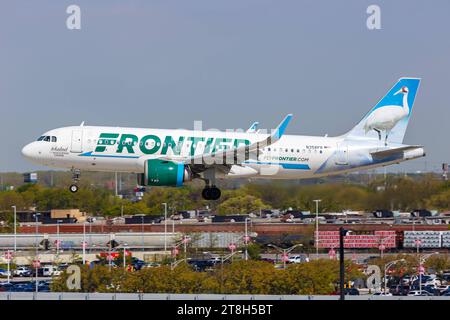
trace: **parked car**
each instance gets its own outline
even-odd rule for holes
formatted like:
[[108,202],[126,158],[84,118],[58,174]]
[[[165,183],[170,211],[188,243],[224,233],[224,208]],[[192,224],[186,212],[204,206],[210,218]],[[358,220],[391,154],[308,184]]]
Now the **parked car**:
[[411,291],[406,295],[411,296],[432,296],[432,294],[425,290],[422,290],[422,294],[420,291],[416,290],[413,290]]
[[438,286],[437,289],[441,294],[446,291],[449,291],[450,289],[450,285],[440,285],[442,286]]
[[274,264],[275,262],[275,260],[274,259],[266,258],[261,258],[260,261],[263,261],[268,262]]
[[26,266],[18,266],[14,271],[14,275],[16,276],[23,277],[27,277],[31,276],[32,272],[30,268]]
[[7,282],[0,282],[0,292],[7,292],[12,291],[12,289],[14,286],[14,284],[10,282],[9,283]]
[[345,296],[346,295],[360,295],[359,290],[355,288],[348,288],[344,289]]
[[0,269],[0,277],[9,277],[7,276],[11,277],[12,275],[11,271],[8,271],[4,269]]
[[289,263],[300,263],[307,262],[307,256],[305,255],[294,255],[296,256],[289,257]]
[[59,270],[57,266],[49,265],[47,265],[42,267],[42,272],[43,276],[49,277],[50,276],[57,276],[61,274],[61,270]]
[[31,273],[33,277],[36,277],[36,272],[37,274],[37,276],[40,277],[44,277],[44,272],[43,274],[44,269],[42,267],[40,268],[33,268]]
[[376,292],[372,295],[381,296],[393,296],[393,294],[389,292],[383,292],[379,291],[381,292]]

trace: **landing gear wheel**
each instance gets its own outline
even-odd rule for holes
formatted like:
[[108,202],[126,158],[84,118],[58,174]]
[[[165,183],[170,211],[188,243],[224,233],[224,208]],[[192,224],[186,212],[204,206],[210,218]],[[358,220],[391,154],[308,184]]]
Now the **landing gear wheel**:
[[221,193],[220,189],[214,186],[212,187],[206,186],[202,191],[202,197],[206,200],[217,200],[220,198],[221,194]]
[[69,187],[70,192],[75,193],[78,191],[79,187],[76,185],[74,184]]
[[210,189],[210,196],[211,200],[218,200],[220,198],[221,194],[221,193],[220,189],[214,186],[211,188]]

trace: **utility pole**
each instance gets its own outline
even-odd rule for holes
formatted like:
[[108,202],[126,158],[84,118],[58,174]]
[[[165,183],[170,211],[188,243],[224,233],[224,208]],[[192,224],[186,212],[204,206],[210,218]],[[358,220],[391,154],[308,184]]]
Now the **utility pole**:
[[13,213],[14,217],[13,216],[14,222],[14,253],[16,253],[17,247],[17,223],[16,219],[17,213],[16,206],[12,206],[13,209]]
[[339,229],[339,241],[340,245],[339,249],[340,261],[340,300],[345,300],[344,284],[345,278],[345,274],[344,245],[344,238],[350,231],[345,229],[341,226]]
[[164,214],[164,250],[166,253],[167,249],[167,203],[163,203],[165,209]]
[[316,246],[316,259],[320,258],[319,257],[319,252],[318,254],[319,248],[319,233],[318,216],[318,203],[322,200],[318,199],[317,200],[313,200],[316,204],[316,240],[315,238]]

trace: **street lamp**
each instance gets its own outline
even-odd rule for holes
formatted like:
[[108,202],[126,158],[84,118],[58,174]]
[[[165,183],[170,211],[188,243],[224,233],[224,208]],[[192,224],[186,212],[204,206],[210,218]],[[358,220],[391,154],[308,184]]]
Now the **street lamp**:
[[423,265],[427,259],[433,255],[438,254],[440,253],[438,252],[433,252],[435,253],[425,254],[419,257],[419,293],[421,296],[422,292],[422,275]]
[[297,244],[291,247],[284,249],[272,244],[268,244],[267,246],[269,247],[273,247],[274,248],[282,253],[283,265],[283,269],[287,268],[286,267],[286,261],[288,257],[288,255],[294,248],[299,247],[304,245],[302,244]]
[[144,251],[144,217],[142,214],[141,219],[141,243],[142,251]]
[[245,248],[245,261],[249,260],[248,259],[248,243],[249,239],[248,234],[248,228],[247,221],[250,221],[251,219],[247,217],[245,219],[245,234],[244,238]]
[[123,266],[125,272],[126,269],[126,259],[127,245],[129,244],[125,243],[123,245]]
[[60,241],[59,228],[59,223],[63,222],[62,220],[58,220],[56,221],[57,223],[57,241],[56,239],[57,248],[56,255],[59,256]]
[[393,265],[399,262],[403,262],[406,260],[404,259],[400,259],[398,260],[392,261],[386,264],[385,263],[384,270],[384,295],[386,295],[387,289],[387,270]]
[[222,255],[221,258],[221,276],[220,289],[221,294],[223,290],[223,266],[224,262],[233,257],[235,254],[242,253],[242,251],[238,250],[240,251],[234,251],[229,254],[225,256]]
[[163,204],[165,209],[164,212],[164,250],[166,253],[167,249],[167,203],[161,203]]
[[351,232],[352,231],[347,230],[340,226],[339,231],[339,241],[340,245],[339,249],[340,261],[340,300],[345,300],[344,284],[345,274],[344,253],[344,238],[347,234]]
[[14,252],[16,252],[17,248],[17,224],[16,219],[17,213],[16,206],[12,206],[13,210],[14,222]]
[[36,213],[34,214],[35,220],[35,228],[36,226],[35,235],[35,274],[36,272],[35,281],[35,288],[37,294],[38,292],[38,270],[39,266],[38,261],[38,217],[42,214],[38,213]]
[[317,200],[313,200],[316,204],[316,259],[318,259],[319,243],[319,233],[318,216],[318,205],[320,201],[321,203],[321,199],[315,199]]
[[189,260],[186,258],[183,259],[177,260],[171,263],[171,270],[174,270],[181,262]]
[[83,221],[83,235],[82,252],[82,261],[84,266],[86,262],[86,256],[85,258],[86,252],[86,244],[87,246],[86,239],[86,221]]

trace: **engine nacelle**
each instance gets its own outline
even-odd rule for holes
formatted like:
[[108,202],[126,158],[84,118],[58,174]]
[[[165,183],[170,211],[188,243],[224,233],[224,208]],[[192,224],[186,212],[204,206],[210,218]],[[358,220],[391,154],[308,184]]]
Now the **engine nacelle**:
[[191,180],[192,176],[190,171],[184,163],[165,160],[155,159],[145,160],[144,167],[144,174],[138,174],[138,184],[142,186],[182,186],[183,182]]

